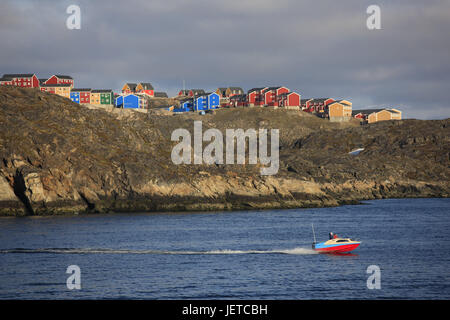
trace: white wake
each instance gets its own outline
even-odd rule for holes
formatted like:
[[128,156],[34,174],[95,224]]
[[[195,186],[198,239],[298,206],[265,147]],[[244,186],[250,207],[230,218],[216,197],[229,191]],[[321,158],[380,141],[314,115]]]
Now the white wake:
[[174,250],[176,251],[168,250],[141,250],[119,249],[97,248],[40,248],[32,249],[24,248],[0,249],[0,254],[11,253],[37,253],[60,254],[162,254],[185,255],[211,255],[244,254],[286,254],[301,255],[316,254],[317,252],[311,249],[302,247],[298,247],[291,249],[260,250],[238,250],[226,249],[220,250],[198,251]]

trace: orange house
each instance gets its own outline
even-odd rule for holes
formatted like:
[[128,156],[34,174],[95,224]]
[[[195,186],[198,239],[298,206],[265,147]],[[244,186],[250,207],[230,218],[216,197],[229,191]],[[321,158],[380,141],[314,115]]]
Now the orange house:
[[392,108],[393,109],[371,109],[355,110],[352,112],[352,116],[361,120],[368,123],[373,123],[381,121],[394,120],[402,120],[402,113],[400,110]]
[[137,84],[135,83],[126,83],[122,88],[122,90],[121,90],[123,94],[128,94],[135,93],[136,91]]

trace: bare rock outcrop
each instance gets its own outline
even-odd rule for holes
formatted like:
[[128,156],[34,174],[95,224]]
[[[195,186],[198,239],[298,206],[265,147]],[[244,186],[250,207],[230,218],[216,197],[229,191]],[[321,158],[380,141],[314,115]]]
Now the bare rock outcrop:
[[[263,108],[241,108],[220,110],[213,114],[200,115],[195,113],[173,115],[154,112],[142,113],[125,110],[105,110],[101,108],[86,108],[61,97],[33,89],[0,87],[0,215],[30,215],[134,211],[219,210],[332,206],[368,199],[396,197],[448,197],[450,192],[450,119],[429,121],[412,120],[392,121],[362,126],[356,121],[345,123],[331,123],[300,111]],[[280,169],[275,176],[260,176],[259,165],[174,165],[171,160],[171,150],[175,144],[170,138],[174,129],[185,128],[192,133],[194,120],[201,120],[204,128],[216,128],[224,132],[227,128],[280,129]],[[365,148],[356,156],[348,153],[356,148]]]

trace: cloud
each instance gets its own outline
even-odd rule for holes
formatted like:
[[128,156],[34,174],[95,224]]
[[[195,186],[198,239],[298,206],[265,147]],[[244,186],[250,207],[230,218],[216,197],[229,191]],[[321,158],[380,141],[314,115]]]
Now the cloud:
[[[450,3],[446,1],[380,1],[382,30],[367,30],[366,25],[366,9],[372,1],[358,1],[234,0],[225,1],[207,0],[132,0],[124,2],[114,1],[17,1],[8,0],[0,2],[0,40],[3,45],[0,51],[0,72],[35,72],[42,76],[58,73],[70,74],[76,79],[76,86],[119,89],[124,81],[150,81],[158,90],[176,94],[185,79],[187,87],[197,87],[212,90],[220,86],[240,85],[245,89],[265,85],[283,85],[297,91],[304,97],[328,96],[352,100],[354,107],[363,108],[372,105],[400,107],[408,117],[427,118],[450,117],[447,95],[450,88],[450,40]],[[70,4],[79,4],[82,15],[81,30],[69,30],[65,27],[66,9]]]

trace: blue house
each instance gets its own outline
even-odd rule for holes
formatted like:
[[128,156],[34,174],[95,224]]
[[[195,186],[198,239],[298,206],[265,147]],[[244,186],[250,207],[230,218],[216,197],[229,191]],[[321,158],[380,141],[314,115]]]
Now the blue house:
[[128,95],[120,96],[115,99],[115,103],[116,107],[121,108],[134,108],[132,109],[144,108],[145,103],[144,98],[137,95],[131,94]]
[[203,110],[214,109],[218,108],[220,104],[220,97],[217,93],[213,92],[214,93],[207,93],[203,95],[196,97],[194,101],[194,110],[197,111]]
[[207,97],[204,95],[203,95],[196,97],[194,100],[193,109],[194,111],[207,110]]
[[78,91],[71,91],[70,94],[70,98],[73,102],[78,103],[80,103],[80,92]]
[[185,109],[192,110],[193,106],[193,102],[192,99],[188,99],[190,100],[182,101],[180,104],[180,109]]
[[208,93],[207,99],[207,103],[208,109],[216,109],[219,107],[220,103],[220,95],[214,92],[209,94]]

